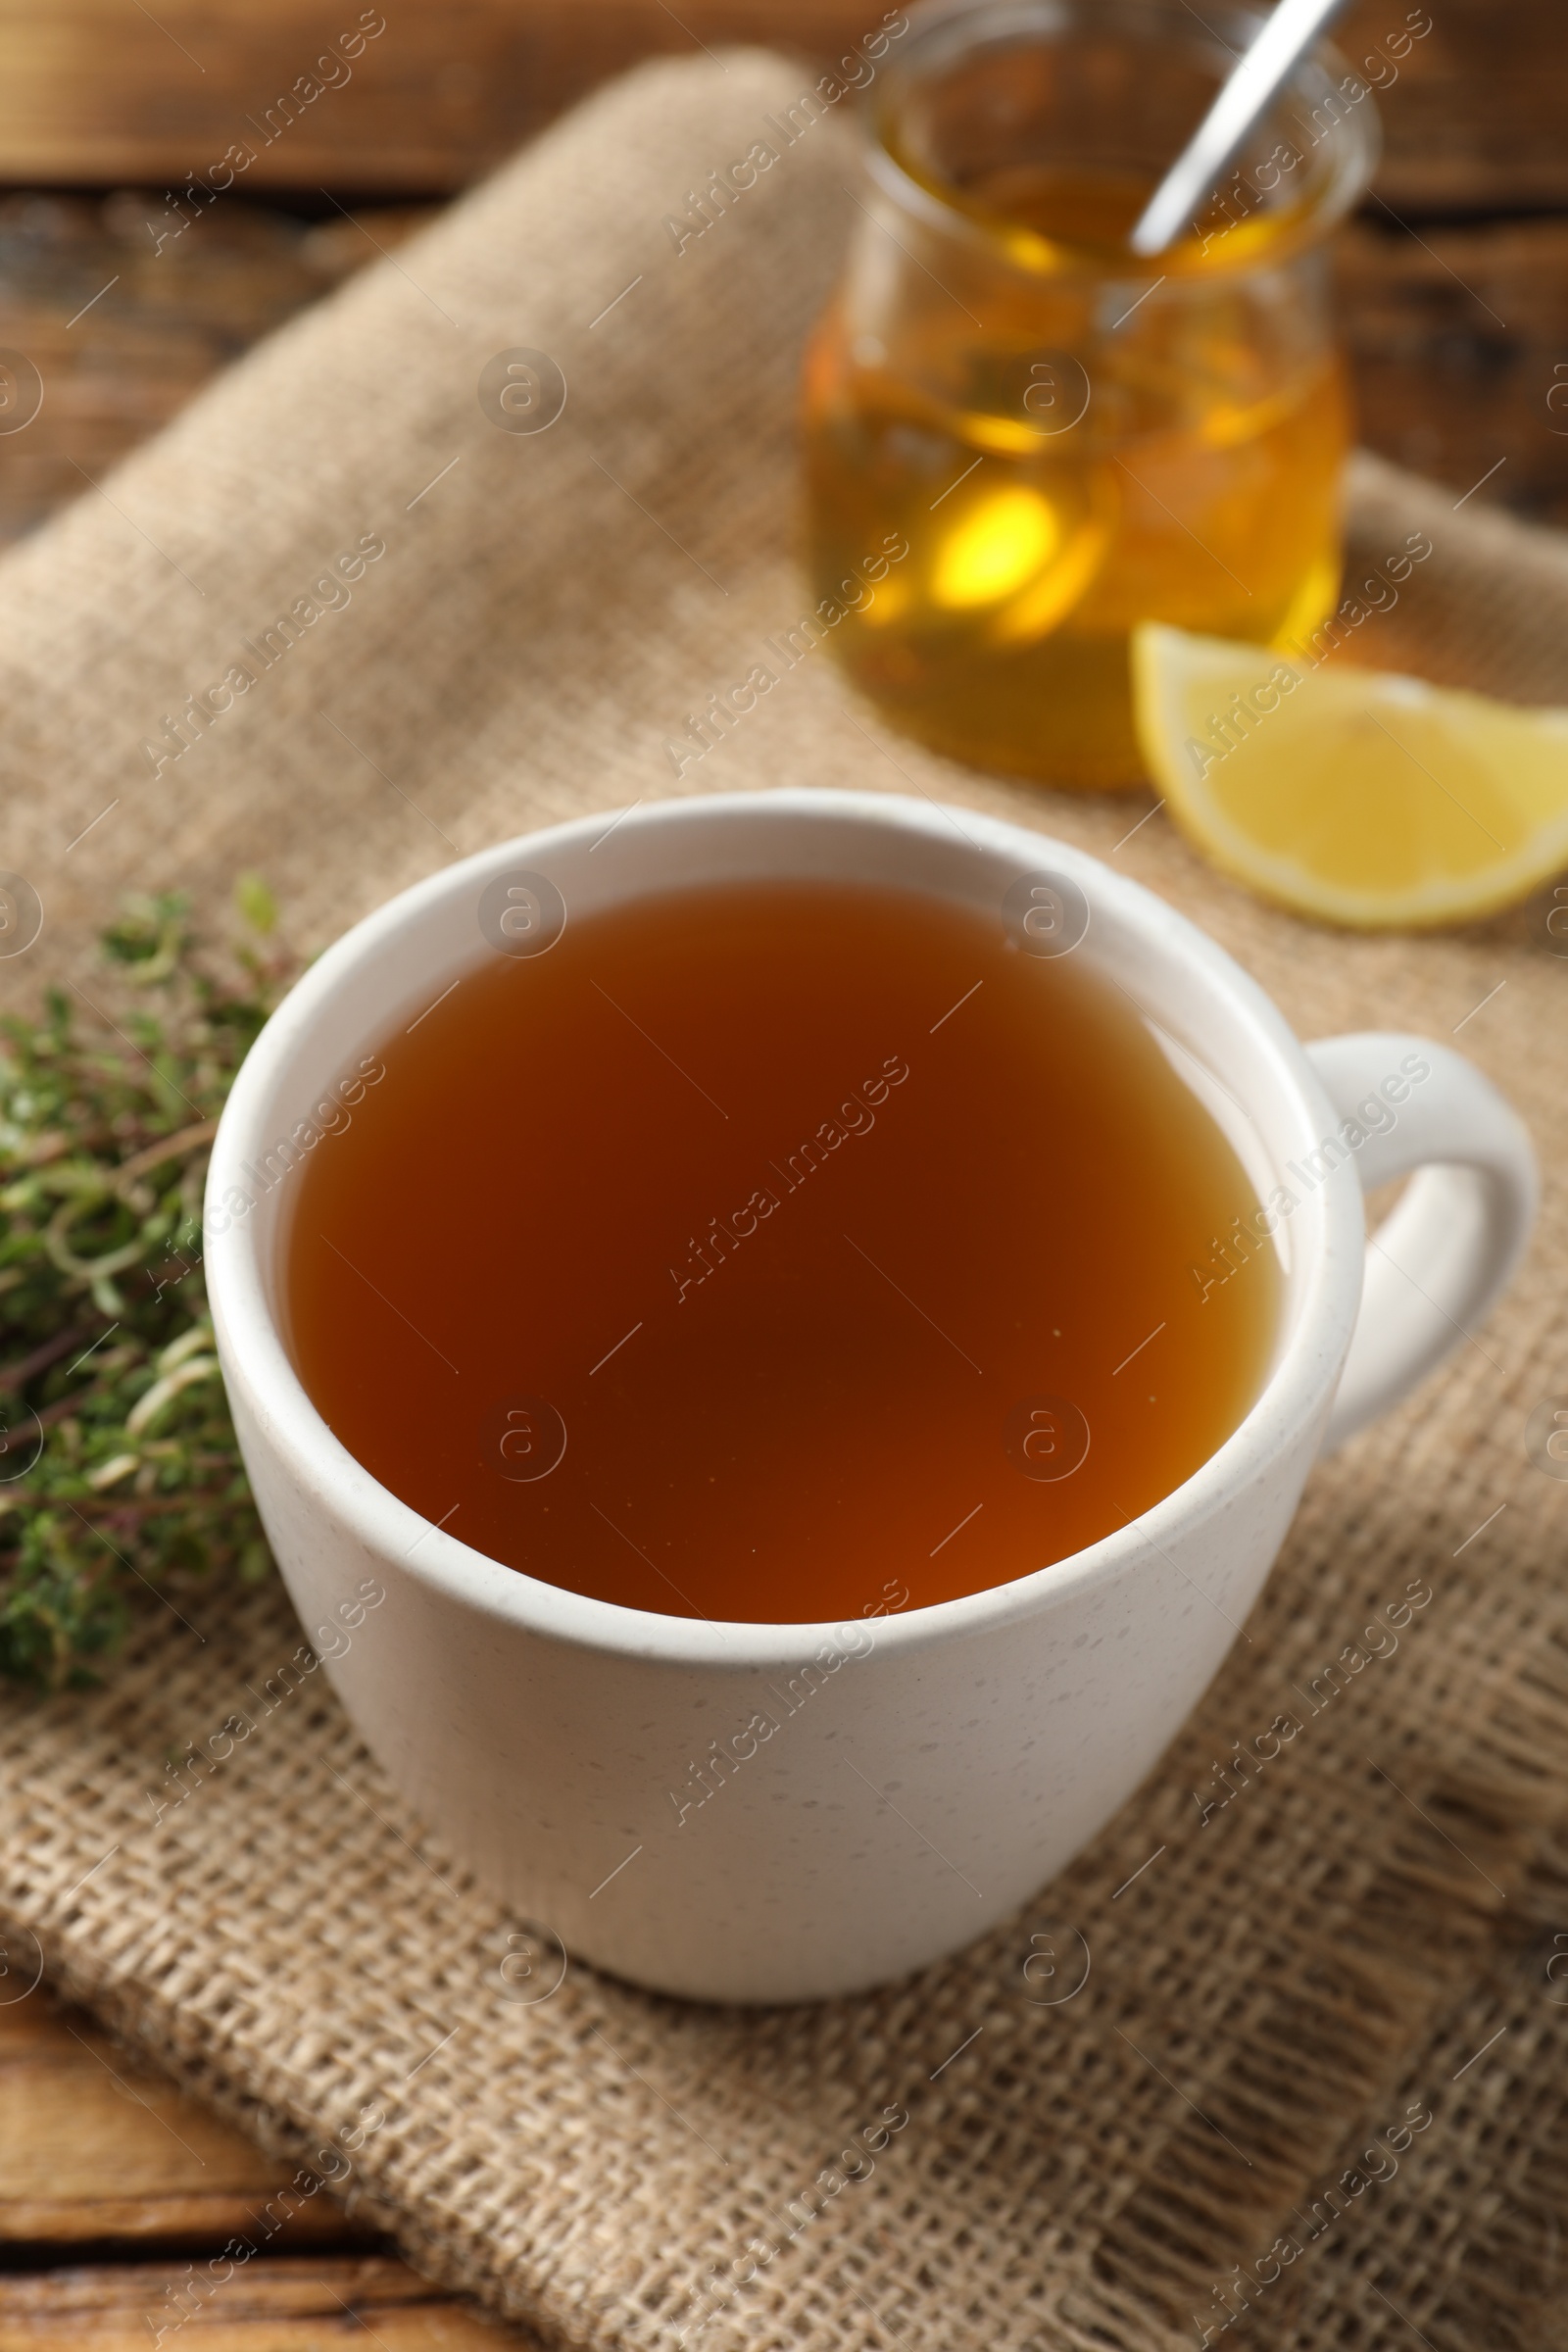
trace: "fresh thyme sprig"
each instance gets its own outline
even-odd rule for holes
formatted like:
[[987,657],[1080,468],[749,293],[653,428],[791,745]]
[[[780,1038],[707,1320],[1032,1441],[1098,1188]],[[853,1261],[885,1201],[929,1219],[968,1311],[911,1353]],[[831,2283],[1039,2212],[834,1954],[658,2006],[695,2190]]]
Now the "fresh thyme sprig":
[[202,958],[182,897],[132,900],[101,941],[118,982],[112,1004],[51,989],[41,1020],[0,1019],[0,1678],[47,1689],[83,1685],[120,1642],[137,1601],[177,1592],[190,1579],[226,1573],[257,1582],[271,1566],[236,1446],[212,1339],[201,1257],[201,1195],[212,1135],[238,1066],[294,967],[272,941],[276,909],[264,883],[247,876],[235,893],[246,935],[226,972]]

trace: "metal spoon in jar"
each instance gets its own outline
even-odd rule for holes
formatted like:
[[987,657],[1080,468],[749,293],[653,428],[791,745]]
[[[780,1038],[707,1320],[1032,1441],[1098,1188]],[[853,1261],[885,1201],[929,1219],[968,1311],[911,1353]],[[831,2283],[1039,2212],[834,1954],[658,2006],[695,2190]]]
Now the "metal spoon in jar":
[[1197,131],[1159,184],[1129,236],[1130,249],[1143,257],[1163,252],[1193,220],[1199,206],[1300,59],[1344,4],[1344,0],[1281,0],[1231,72]]

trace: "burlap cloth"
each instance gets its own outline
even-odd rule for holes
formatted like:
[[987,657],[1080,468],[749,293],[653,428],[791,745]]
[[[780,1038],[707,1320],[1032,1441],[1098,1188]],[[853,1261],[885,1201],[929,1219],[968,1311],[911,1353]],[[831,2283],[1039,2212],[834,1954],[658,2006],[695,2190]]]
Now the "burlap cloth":
[[[318,1676],[267,1714],[266,1683],[301,1639],[279,1591],[180,1600],[194,1630],[150,1607],[131,1658],[99,1695],[5,1706],[3,1908],[15,1969],[35,1933],[46,1969],[187,2082],[368,2202],[422,2267],[566,2344],[710,2347],[1168,2347],[1219,2329],[1228,2277],[1256,2306],[1234,2332],[1266,2345],[1495,2347],[1568,2343],[1561,2266],[1568,1987],[1546,1973],[1568,1933],[1568,1493],[1526,1458],[1525,1416],[1568,1380],[1563,1067],[1567,976],[1536,907],[1446,939],[1344,938],[1289,920],[1217,879],[1155,818],[1117,847],[1148,800],[1078,800],[986,780],[885,735],[815,654],[683,780],[681,790],[805,782],[930,791],[1058,832],[1149,882],[1218,935],[1308,1036],[1376,1023],[1459,1038],[1532,1122],[1548,1183],[1542,1239],[1506,1305],[1414,1402],[1320,1472],[1266,1594],[1190,1730],[1094,1848],[1016,1922],[919,1981],[829,2007],[757,2014],[682,2008],[572,1967],[551,1999],[503,1963],[516,1929],[390,1798]],[[3,972],[11,1000],[31,1003],[43,970],[84,972],[87,941],[123,888],[185,885],[216,909],[241,867],[261,867],[311,946],[452,856],[543,822],[674,789],[665,742],[806,601],[792,559],[795,374],[803,335],[836,270],[848,211],[841,128],[823,121],[679,255],[661,221],[801,90],[802,69],[743,53],[643,72],[595,100],[432,229],[261,349],[0,571],[5,865],[32,878],[49,910],[39,947]],[[1568,702],[1568,551],[1368,462],[1355,482],[1353,561],[1374,563],[1424,527],[1436,552],[1356,643],[1364,660]],[[142,742],[364,533],[387,551],[191,752],[154,777]],[[561,421],[532,437],[495,429],[475,396],[484,361],[519,345],[552,353],[570,387]],[[1216,1768],[1286,1713],[1303,1729],[1221,1807]],[[259,1726],[226,1763],[180,1783],[165,1770],[240,1708]],[[908,2116],[858,2180],[835,2159],[888,2106]],[[1414,1585],[1432,1594],[1396,1634],[1366,1635]]]

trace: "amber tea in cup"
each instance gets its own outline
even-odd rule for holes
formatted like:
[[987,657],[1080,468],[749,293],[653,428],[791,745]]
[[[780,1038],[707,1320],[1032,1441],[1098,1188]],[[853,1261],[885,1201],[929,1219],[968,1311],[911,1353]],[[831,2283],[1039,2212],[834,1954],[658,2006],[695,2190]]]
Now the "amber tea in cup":
[[[1215,635],[1287,645],[1314,630],[1338,599],[1341,557],[1340,481],[1349,431],[1344,368],[1332,330],[1323,238],[1365,184],[1376,149],[1374,111],[1364,85],[1306,63],[1198,219],[1168,251],[1147,262],[1129,253],[1127,235],[1257,20],[1239,12],[1211,31],[1179,0],[992,0],[920,12],[870,98],[865,179],[845,277],[809,349],[803,391],[809,558],[816,594],[834,607],[833,648],[858,684],[899,724],[953,757],[1062,785],[1106,787],[1139,779],[1127,657],[1131,629],[1147,618]],[[855,573],[893,531],[911,553],[872,591]]]
[[[307,1392],[341,1443],[395,1495],[470,1546],[534,1578],[633,1608],[730,1621],[814,1623],[937,1602],[1022,1577],[1123,1527],[1197,1471],[1244,1417],[1264,1382],[1282,1289],[1273,1248],[1225,1249],[1259,1204],[1238,1156],[1137,1006],[1079,951],[1087,912],[1069,885],[1025,877],[994,912],[898,889],[800,879],[678,888],[567,920],[543,954],[493,954],[374,1047],[379,1077],[296,1171],[286,1282],[291,1351]],[[540,917],[522,889],[498,922]]]

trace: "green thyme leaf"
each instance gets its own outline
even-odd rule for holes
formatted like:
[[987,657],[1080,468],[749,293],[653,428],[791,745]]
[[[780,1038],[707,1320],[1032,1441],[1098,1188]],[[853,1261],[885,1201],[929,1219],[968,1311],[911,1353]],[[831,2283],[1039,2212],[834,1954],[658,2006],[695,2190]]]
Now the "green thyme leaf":
[[202,1193],[213,1131],[240,1062],[295,967],[287,953],[270,944],[277,908],[264,881],[247,875],[234,894],[249,932],[218,965],[203,957],[180,896],[131,899],[101,941],[116,979],[105,1029],[83,1035],[75,1004],[51,990],[39,1019],[0,1018],[0,1679],[52,1690],[92,1682],[136,1614],[217,1576],[254,1582],[271,1567],[237,1447],[212,1342],[202,1264]]

